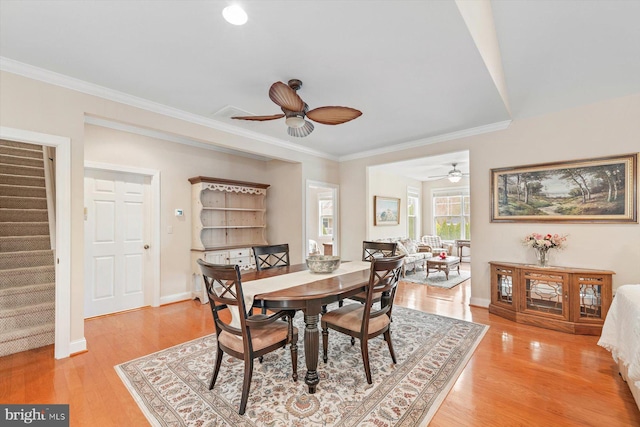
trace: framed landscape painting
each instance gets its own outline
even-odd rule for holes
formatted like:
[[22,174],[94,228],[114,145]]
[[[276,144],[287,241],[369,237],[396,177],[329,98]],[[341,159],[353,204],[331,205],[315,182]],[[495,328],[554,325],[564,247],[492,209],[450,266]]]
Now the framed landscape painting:
[[625,155],[505,168],[491,169],[491,185],[492,189],[491,222],[603,222],[614,223],[637,222],[637,153]]
[[374,196],[374,226],[383,225],[399,225],[400,203],[400,199],[398,198],[383,197],[379,196]]

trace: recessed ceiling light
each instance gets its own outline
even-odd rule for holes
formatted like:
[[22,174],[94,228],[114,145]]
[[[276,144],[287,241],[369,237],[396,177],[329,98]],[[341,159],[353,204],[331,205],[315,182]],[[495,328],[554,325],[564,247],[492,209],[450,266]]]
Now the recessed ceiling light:
[[234,5],[227,6],[227,7],[223,9],[222,14],[226,21],[234,25],[242,25],[246,23],[248,19],[246,12],[238,5]]

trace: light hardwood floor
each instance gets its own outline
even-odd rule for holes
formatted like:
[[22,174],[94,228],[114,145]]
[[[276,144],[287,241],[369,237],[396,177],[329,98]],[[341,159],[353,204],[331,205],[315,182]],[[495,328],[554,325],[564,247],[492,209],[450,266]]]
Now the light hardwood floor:
[[[640,413],[626,385],[620,377],[609,353],[596,345],[598,337],[573,335],[517,324],[488,313],[487,309],[469,306],[471,279],[451,291],[402,281],[395,300],[398,305],[489,325],[490,329],[431,422],[430,426],[607,426],[640,426]],[[141,426],[149,424],[115,372],[114,365],[214,332],[209,305],[202,305],[196,300],[98,318],[85,321],[85,334],[89,351],[64,360],[54,360],[52,346],[0,358],[0,403],[70,403],[71,426]]]

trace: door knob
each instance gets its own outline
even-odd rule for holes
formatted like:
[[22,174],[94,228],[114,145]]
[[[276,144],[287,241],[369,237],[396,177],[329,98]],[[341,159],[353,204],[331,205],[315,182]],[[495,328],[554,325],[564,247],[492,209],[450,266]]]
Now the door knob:
[[144,249],[149,249],[150,246],[147,244],[145,244],[144,247]]

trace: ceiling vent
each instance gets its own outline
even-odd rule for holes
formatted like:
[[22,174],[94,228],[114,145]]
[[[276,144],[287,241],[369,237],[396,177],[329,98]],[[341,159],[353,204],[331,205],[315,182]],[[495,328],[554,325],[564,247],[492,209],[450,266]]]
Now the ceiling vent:
[[235,116],[249,116],[254,115],[251,113],[236,107],[228,105],[215,112],[213,115],[214,118],[230,119]]

